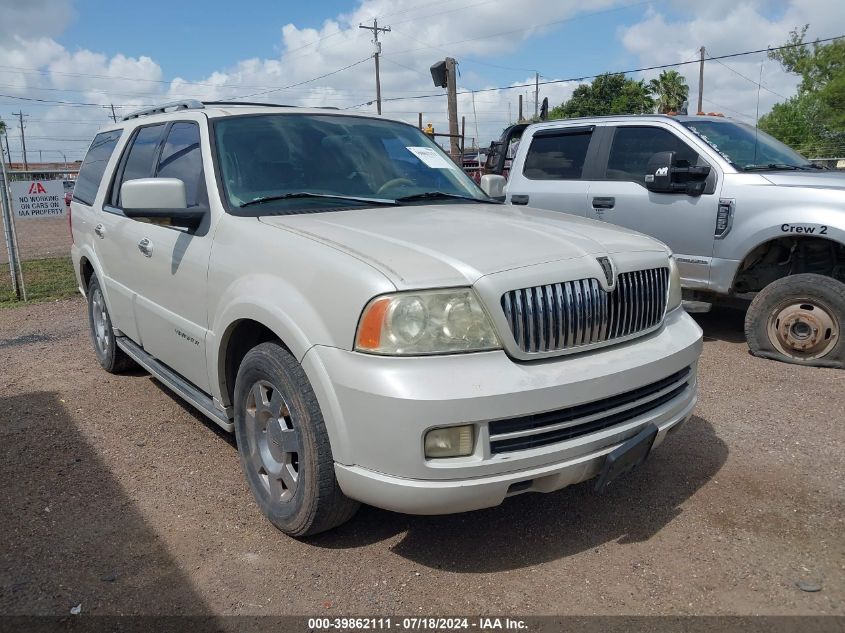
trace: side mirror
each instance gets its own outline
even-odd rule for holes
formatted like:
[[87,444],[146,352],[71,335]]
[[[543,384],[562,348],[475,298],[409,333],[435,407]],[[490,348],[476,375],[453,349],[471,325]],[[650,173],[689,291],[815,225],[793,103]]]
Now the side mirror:
[[481,177],[480,186],[481,188],[487,196],[495,200],[504,201],[505,197],[504,189],[507,181],[503,176],[495,174],[486,174]]
[[709,165],[695,166],[690,165],[687,161],[677,160],[675,152],[668,151],[654,154],[647,165],[645,180],[645,186],[650,191],[658,193],[685,193],[692,196],[702,195],[706,187],[706,180],[710,173],[711,169]]
[[185,224],[197,224],[204,214],[204,210],[195,208],[188,208],[185,184],[182,180],[175,178],[144,178],[125,181],[121,187],[121,204],[124,215],[131,218],[157,218],[170,219]]

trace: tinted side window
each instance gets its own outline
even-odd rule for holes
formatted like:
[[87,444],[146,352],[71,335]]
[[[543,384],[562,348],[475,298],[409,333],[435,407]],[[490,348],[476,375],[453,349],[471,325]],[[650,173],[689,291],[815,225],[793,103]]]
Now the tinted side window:
[[158,177],[178,178],[185,183],[188,206],[195,206],[204,202],[204,198],[201,194],[204,190],[199,126],[195,123],[189,122],[177,122],[172,125],[169,132],[160,158],[156,175]]
[[80,168],[72,198],[88,205],[93,204],[108,162],[121,135],[122,130],[100,133],[94,139]]
[[156,152],[163,129],[165,124],[160,124],[139,129],[129,149],[120,181],[117,185],[117,203],[120,207],[120,186],[126,181],[134,179],[152,177]]
[[534,180],[576,180],[581,178],[585,160],[591,137],[590,131],[581,133],[536,135],[532,138],[523,169],[523,175],[527,178]]
[[677,160],[687,160],[691,165],[697,162],[698,154],[678,137],[665,129],[654,127],[618,127],[615,132],[606,170],[606,180],[633,181],[643,184],[648,163],[654,153],[666,151],[675,151]]

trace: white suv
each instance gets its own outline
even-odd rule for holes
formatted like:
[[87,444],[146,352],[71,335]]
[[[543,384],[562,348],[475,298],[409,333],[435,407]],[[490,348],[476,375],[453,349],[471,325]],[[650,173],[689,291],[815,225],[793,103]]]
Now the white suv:
[[523,491],[548,492],[597,476],[599,490],[634,465],[691,415],[696,399],[696,367],[701,348],[701,330],[681,309],[678,271],[666,247],[652,239],[604,224],[548,212],[499,204],[486,196],[422,131],[401,122],[328,110],[221,103],[180,102],[133,114],[97,134],[82,166],[72,200],[73,259],[80,286],[88,300],[92,339],[99,362],[109,372],[137,363],[214,421],[236,434],[243,469],[262,512],[281,530],[296,537],[332,528],[351,517],[359,501],[401,512],[435,514],[487,508]]

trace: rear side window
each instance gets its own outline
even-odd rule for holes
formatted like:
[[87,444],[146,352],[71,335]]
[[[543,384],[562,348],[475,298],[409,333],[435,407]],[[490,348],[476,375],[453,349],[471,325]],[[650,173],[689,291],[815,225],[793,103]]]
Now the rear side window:
[[152,177],[155,164],[156,152],[158,148],[161,135],[164,128],[164,123],[139,129],[129,149],[124,165],[122,174],[116,188],[117,206],[120,206],[120,189],[123,183],[129,180]]
[[523,175],[527,178],[533,180],[576,180],[581,178],[591,137],[591,131],[573,133],[558,132],[552,133],[539,133],[534,135],[525,160]]
[[178,178],[185,183],[188,206],[196,206],[204,203],[204,189],[199,127],[196,123],[188,122],[177,122],[172,125],[163,148],[156,173],[156,177]]
[[618,127],[615,132],[606,170],[606,180],[633,181],[644,185],[648,162],[655,153],[667,151],[675,151],[677,160],[686,160],[693,166],[698,160],[698,154],[673,133],[659,127]]
[[109,160],[121,135],[121,130],[99,133],[94,139],[81,166],[73,192],[73,199],[90,206],[94,201]]

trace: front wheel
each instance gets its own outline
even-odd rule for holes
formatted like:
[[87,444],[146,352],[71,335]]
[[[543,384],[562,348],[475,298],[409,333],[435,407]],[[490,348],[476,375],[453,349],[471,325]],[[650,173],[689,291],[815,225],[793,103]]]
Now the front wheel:
[[745,321],[745,334],[750,349],[753,355],[804,365],[845,368],[845,344],[842,339],[842,330],[845,317],[845,284],[832,278],[814,274],[799,274],[776,280],[759,292],[749,307]]
[[295,537],[307,536],[331,529],[350,519],[358,509],[358,503],[346,497],[340,489],[335,477],[334,462],[323,417],[310,383],[301,366],[291,354],[277,343],[267,342],[257,346],[247,353],[238,371],[235,386],[235,433],[242,466],[252,492],[262,512],[282,532]]

